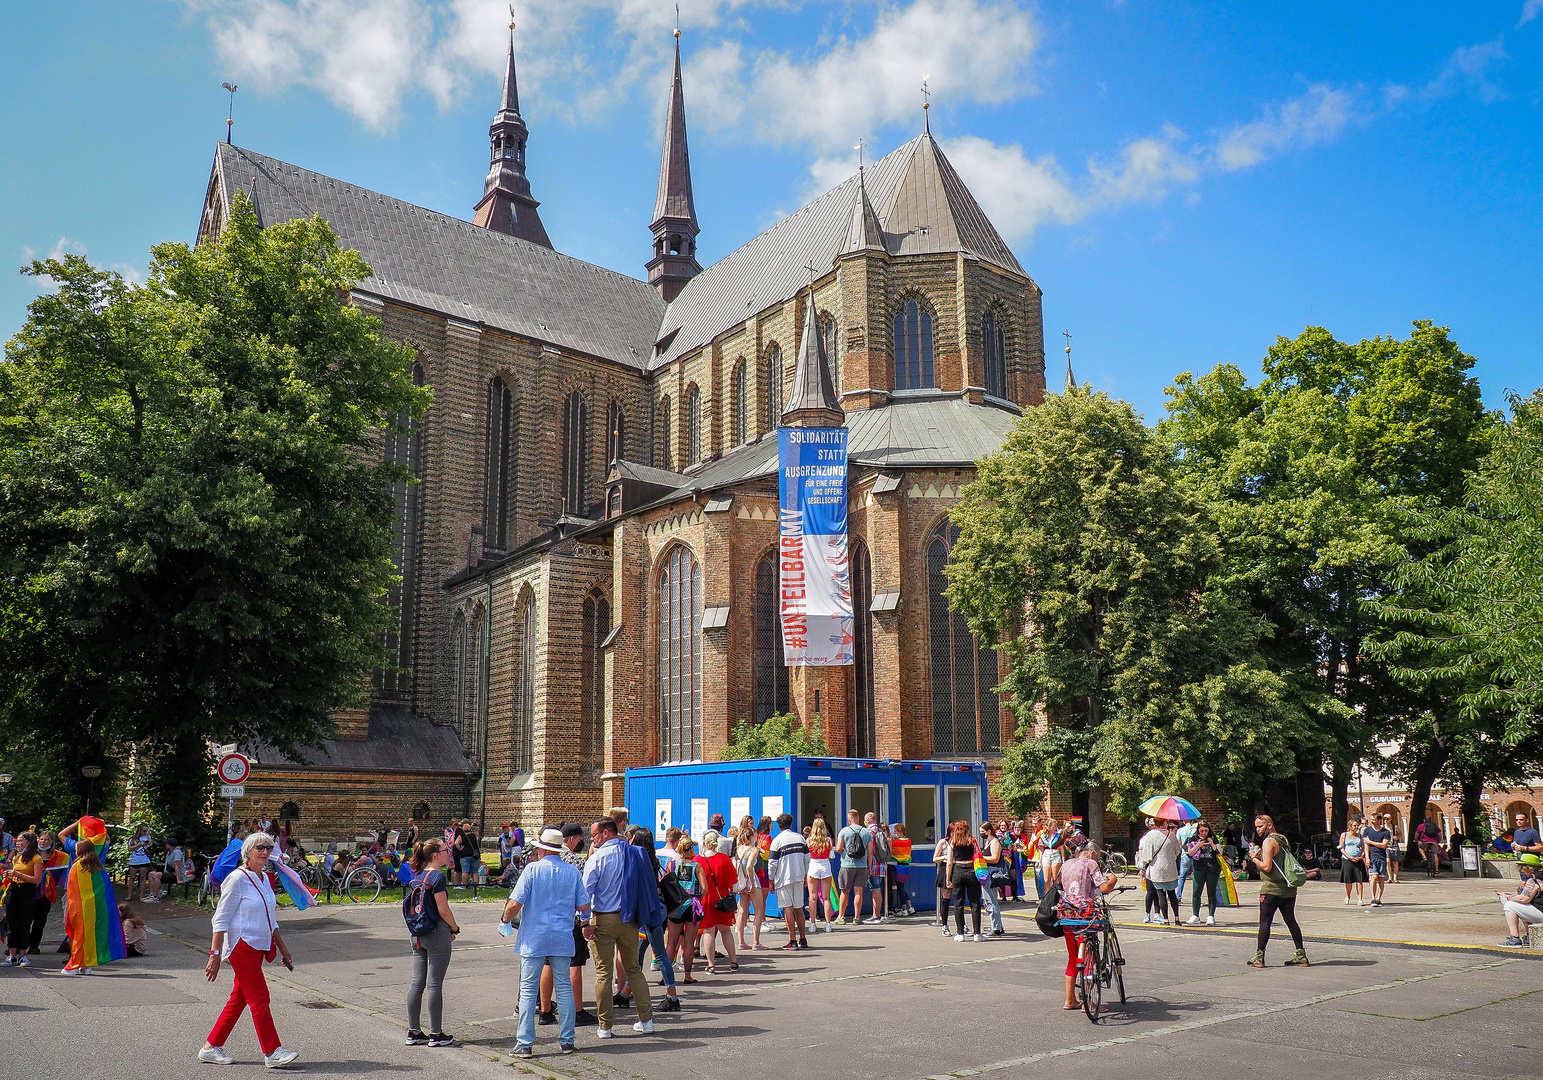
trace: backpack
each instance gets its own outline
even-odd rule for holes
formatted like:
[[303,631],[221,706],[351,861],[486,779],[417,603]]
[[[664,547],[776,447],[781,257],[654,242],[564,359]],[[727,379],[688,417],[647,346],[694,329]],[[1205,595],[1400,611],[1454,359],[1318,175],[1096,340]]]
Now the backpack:
[[667,913],[673,915],[691,902],[692,896],[682,884],[677,870],[672,868],[665,871],[659,879],[659,893]]
[[890,861],[891,846],[890,839],[887,833],[882,827],[877,827],[874,832],[875,863],[881,867]]
[[865,860],[867,852],[866,831],[858,827],[850,827],[846,839],[843,843],[842,855],[853,860]]
[[1050,937],[1063,936],[1059,923],[1059,905],[1061,894],[1060,880],[1052,880],[1048,884],[1036,910],[1035,920],[1042,933]]
[[1288,886],[1294,889],[1303,886],[1307,879],[1306,871],[1289,849],[1283,843],[1279,848],[1279,854],[1276,861]]
[[432,894],[426,887],[427,873],[420,877],[415,877],[402,902],[402,911],[407,928],[414,937],[419,937],[432,932],[439,925],[440,919],[435,903],[431,899]]

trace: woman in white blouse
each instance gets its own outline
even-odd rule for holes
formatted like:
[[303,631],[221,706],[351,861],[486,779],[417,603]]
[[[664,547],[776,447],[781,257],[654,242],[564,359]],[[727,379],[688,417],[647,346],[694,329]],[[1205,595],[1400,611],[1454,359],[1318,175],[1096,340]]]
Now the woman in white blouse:
[[274,847],[274,839],[263,831],[246,836],[241,849],[241,863],[222,880],[220,900],[212,920],[213,936],[205,971],[208,981],[216,981],[222,959],[228,960],[234,974],[234,989],[198,1057],[203,1062],[230,1064],[235,1060],[224,1052],[223,1045],[244,1009],[249,1007],[267,1068],[287,1066],[299,1055],[282,1047],[271,1017],[268,989],[261,965],[279,955],[287,967],[292,967],[292,957],[276,925],[276,899],[265,869]]

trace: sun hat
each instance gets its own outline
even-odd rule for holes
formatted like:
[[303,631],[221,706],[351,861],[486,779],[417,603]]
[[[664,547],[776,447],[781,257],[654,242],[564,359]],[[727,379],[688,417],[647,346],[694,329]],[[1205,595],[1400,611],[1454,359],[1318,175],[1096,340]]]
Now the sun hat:
[[1543,859],[1538,854],[1532,853],[1524,853],[1518,856],[1518,864],[1536,868],[1543,866]]
[[563,835],[561,830],[554,828],[546,828],[541,834],[540,839],[535,842],[533,846],[549,852],[559,852],[565,850],[563,843]]

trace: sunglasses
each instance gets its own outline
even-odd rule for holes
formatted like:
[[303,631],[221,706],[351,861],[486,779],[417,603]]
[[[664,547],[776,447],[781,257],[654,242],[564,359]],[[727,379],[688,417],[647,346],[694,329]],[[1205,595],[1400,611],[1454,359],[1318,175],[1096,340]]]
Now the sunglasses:
[[253,850],[261,852],[262,851],[273,851],[273,845],[255,845]]

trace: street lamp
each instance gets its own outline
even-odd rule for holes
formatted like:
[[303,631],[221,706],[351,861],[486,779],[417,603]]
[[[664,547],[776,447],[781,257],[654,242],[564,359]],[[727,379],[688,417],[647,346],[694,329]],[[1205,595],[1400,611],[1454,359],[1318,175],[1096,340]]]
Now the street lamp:
[[9,773],[0,773],[0,796],[3,796],[4,791],[13,780],[13,775]]
[[93,765],[83,766],[81,770],[82,775],[88,779],[88,795],[86,807],[86,814],[89,815],[91,810],[91,797],[94,792],[94,780],[101,775],[102,771],[101,767]]

